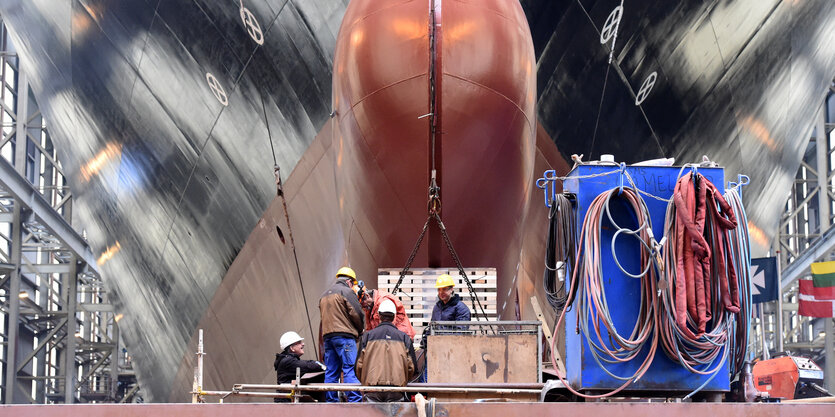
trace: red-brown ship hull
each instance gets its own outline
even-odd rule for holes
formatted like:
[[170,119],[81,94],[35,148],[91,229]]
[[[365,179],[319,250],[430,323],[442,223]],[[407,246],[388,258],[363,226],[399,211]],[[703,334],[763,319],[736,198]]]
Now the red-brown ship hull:
[[[435,126],[434,150],[438,184],[441,188],[442,216],[457,253],[466,267],[497,267],[499,280],[498,312],[506,318],[531,317],[530,296],[540,293],[546,212],[541,195],[532,191],[535,175],[549,169],[568,170],[551,139],[535,123],[535,59],[525,17],[518,3],[512,0],[460,1],[355,1],[349,4],[337,42],[333,83],[334,117],[328,121],[286,182],[288,225],[281,199],[276,197],[224,278],[198,328],[204,328],[208,357],[205,387],[220,388],[241,382],[271,382],[275,377],[269,365],[280,333],[295,329],[308,340],[307,356],[315,357],[319,320],[317,298],[333,280],[333,273],[343,264],[351,265],[365,281],[374,287],[378,267],[403,267],[427,217],[427,198],[432,166],[432,122]],[[432,225],[415,260],[414,267],[450,267],[455,266],[436,226]],[[170,400],[184,400],[191,386],[194,358],[187,355],[179,369]],[[211,357],[211,351],[228,352],[222,357]]]
[[[375,277],[377,268],[403,266],[427,217],[427,196],[434,159],[442,205],[442,217],[460,258],[467,266],[498,267],[501,295],[507,295],[518,264],[522,229],[532,185],[535,144],[535,58],[527,22],[518,1],[407,1],[354,1],[348,7],[337,42],[333,83],[333,102],[338,126],[334,138],[338,151],[336,171],[338,195],[344,229],[356,234],[362,241],[349,240],[347,263],[354,264],[359,252],[369,251],[376,262],[372,265],[358,265],[362,276]],[[431,227],[414,266],[446,267],[455,265],[436,227]]]

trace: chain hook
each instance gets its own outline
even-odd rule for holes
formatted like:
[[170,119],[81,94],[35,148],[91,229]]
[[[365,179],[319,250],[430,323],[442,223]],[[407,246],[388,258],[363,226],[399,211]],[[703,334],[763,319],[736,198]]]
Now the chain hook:
[[428,213],[430,216],[435,214],[439,214],[441,210],[441,205],[439,191],[440,193],[440,188],[437,184],[436,179],[436,170],[432,169],[431,178],[428,193]]

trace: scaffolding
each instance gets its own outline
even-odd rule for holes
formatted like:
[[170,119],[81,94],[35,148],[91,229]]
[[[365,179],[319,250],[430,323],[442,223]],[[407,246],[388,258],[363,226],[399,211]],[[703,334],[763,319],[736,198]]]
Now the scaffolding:
[[2,134],[0,141],[0,275],[0,399],[4,404],[23,403],[59,403],[116,401],[125,398],[127,392],[135,393],[135,380],[126,351],[120,349],[118,321],[122,317],[114,311],[100,277],[93,254],[83,237],[72,228],[72,193],[25,73],[0,16],[0,127]]
[[818,363],[824,363],[827,389],[835,389],[835,324],[831,318],[812,318],[798,315],[798,278],[810,276],[809,265],[814,262],[835,260],[835,195],[835,154],[833,132],[835,128],[835,81],[833,81],[816,116],[812,132],[782,216],[777,235],[773,242],[771,252],[778,257],[781,271],[779,302],[767,303],[757,329],[759,343],[756,347],[757,355],[765,358],[775,353],[787,351],[811,358]]

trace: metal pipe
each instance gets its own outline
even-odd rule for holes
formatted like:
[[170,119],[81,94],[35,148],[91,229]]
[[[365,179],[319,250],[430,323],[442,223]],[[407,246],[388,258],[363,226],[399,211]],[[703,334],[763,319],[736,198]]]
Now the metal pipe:
[[257,392],[247,392],[225,391],[202,391],[200,392],[192,392],[193,395],[212,396],[218,396],[225,397],[231,395],[237,396],[254,397],[283,398],[289,399],[293,396],[288,393],[279,393]]
[[542,349],[542,336],[543,332],[542,327],[542,323],[538,321],[537,330],[537,352],[536,350],[537,358],[537,382],[540,383],[542,382],[542,372],[543,368],[542,359],[543,354]]
[[778,294],[777,301],[777,310],[776,314],[777,322],[777,352],[784,352],[783,313],[783,291],[779,284],[781,281],[781,271],[782,269],[778,253],[776,260],[777,272],[777,280],[778,286],[777,290]]
[[240,392],[246,390],[273,390],[290,391],[295,390],[312,392],[333,391],[389,392],[409,392],[444,393],[489,394],[503,394],[507,395],[520,394],[527,394],[536,395],[540,394],[541,389],[520,389],[498,388],[479,388],[457,387],[417,387],[407,386],[403,387],[381,386],[366,386],[350,384],[318,384],[304,385],[297,387],[291,384],[270,385],[250,384],[236,384],[233,388],[233,392]]
[[435,387],[468,388],[486,388],[509,389],[535,389],[540,390],[545,387],[546,383],[486,383],[410,383],[405,386],[418,388],[425,387]]
[[537,320],[530,320],[526,321],[492,321],[488,322],[482,321],[436,321],[430,322],[434,325],[443,326],[477,326],[475,325],[488,326],[508,325],[517,326],[539,326],[542,324]]
[[829,396],[828,397],[824,397],[808,398],[800,399],[784,400],[780,402],[784,403],[835,403],[835,396]]
[[764,321],[765,316],[764,309],[762,303],[759,306],[759,321],[760,339],[762,350],[761,354],[763,360],[769,359],[769,350],[766,344],[765,327],[765,319]]
[[198,386],[202,391],[203,383],[203,370],[204,368],[203,357],[205,354],[204,350],[203,335],[203,329],[199,329],[198,346],[197,358],[198,374]]
[[196,354],[197,358],[197,362],[194,373],[192,396],[192,403],[198,403],[202,402],[202,398],[201,394],[203,391],[203,356],[205,355],[203,341],[203,329],[199,329],[198,342],[198,348]]
[[835,323],[833,318],[822,318],[825,322],[824,354],[825,362],[824,374],[825,376],[825,388],[831,392],[835,391]]

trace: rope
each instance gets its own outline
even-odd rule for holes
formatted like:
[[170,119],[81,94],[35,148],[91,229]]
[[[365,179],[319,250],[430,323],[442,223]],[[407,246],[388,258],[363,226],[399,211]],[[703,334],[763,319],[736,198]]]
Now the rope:
[[[306,299],[306,294],[304,290],[304,281],[302,278],[295,244],[285,196],[281,179],[280,168],[277,163],[277,160],[271,136],[271,132],[263,95],[261,97],[265,125],[267,129],[268,137],[274,161],[274,172],[277,195],[281,198],[286,222],[298,278],[300,284],[303,301],[305,306],[305,310],[308,320],[308,326],[312,335],[314,335],[311,318]],[[314,345],[314,353],[318,358],[318,346]]]
[[263,94],[261,97],[263,114],[264,114],[264,118],[268,134],[268,139],[272,153],[272,155],[274,162],[274,166],[278,167],[277,159],[273,142],[271,138],[271,133],[269,123],[267,116],[264,97],[263,98]]

